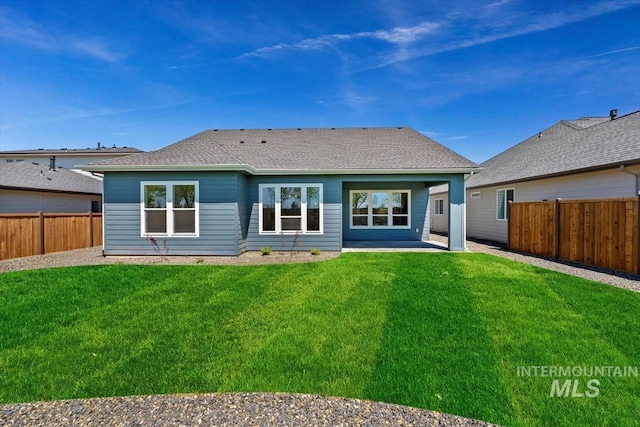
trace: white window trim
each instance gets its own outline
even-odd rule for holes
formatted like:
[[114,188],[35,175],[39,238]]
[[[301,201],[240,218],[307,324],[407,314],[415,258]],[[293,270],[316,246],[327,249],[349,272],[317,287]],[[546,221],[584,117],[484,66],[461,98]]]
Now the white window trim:
[[[434,199],[435,204],[434,205],[434,215],[440,216],[444,215],[444,198]],[[441,212],[438,212],[438,202],[442,202],[442,207]]]
[[479,191],[475,191],[477,192],[471,192],[470,194],[470,198],[481,198],[481,192]]
[[[350,190],[349,195],[349,225],[350,229],[411,229],[411,190],[401,189],[392,189],[390,190]],[[387,215],[389,219],[387,223],[392,225],[382,226],[373,226],[373,208],[372,203],[368,203],[368,208],[367,219],[368,225],[365,226],[361,225],[353,226],[353,209],[352,202],[354,193],[368,193],[368,200],[372,200],[371,193],[387,193],[390,204]],[[408,193],[407,201],[408,205],[407,222],[407,226],[394,226],[393,222],[392,193]],[[396,214],[396,216],[404,216],[404,214]],[[358,216],[365,216],[363,215],[355,215]]]
[[[515,188],[504,188],[502,189],[497,189],[496,192],[496,220],[501,221],[508,221],[507,213],[508,207],[507,192],[510,190],[514,191],[513,192],[513,197],[515,202]],[[504,218],[499,218],[499,213],[498,209],[499,205],[499,193],[504,190],[505,196],[504,194],[505,199],[504,212]]]
[[[141,225],[141,237],[199,237],[199,181],[141,181],[140,186],[140,203]],[[194,203],[195,213],[195,233],[177,233],[173,232],[174,221],[173,220],[173,185],[195,185],[195,199]],[[146,185],[163,185],[167,187],[166,216],[166,233],[145,233],[146,227],[145,204],[144,189]]]
[[[265,183],[259,185],[259,235],[293,235],[297,234],[308,235],[322,235],[324,226],[323,213],[324,209],[323,196],[323,184],[315,183]],[[301,230],[282,230],[280,192],[282,187],[301,187]],[[275,219],[276,231],[267,231],[263,230],[263,199],[262,201],[263,189],[266,187],[275,187],[276,191],[275,198]],[[307,230],[307,187],[319,187],[319,230]]]

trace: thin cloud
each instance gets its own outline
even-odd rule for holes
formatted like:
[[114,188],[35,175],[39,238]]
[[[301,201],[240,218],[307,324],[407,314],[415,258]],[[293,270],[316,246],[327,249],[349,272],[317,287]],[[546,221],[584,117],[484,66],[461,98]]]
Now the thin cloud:
[[[344,51],[348,52],[348,42],[366,39],[383,41],[389,43],[388,48],[380,50],[378,55],[356,59],[356,71],[361,71],[379,68],[416,58],[467,48],[533,33],[551,30],[640,4],[640,0],[606,0],[586,5],[582,4],[556,12],[537,15],[527,10],[515,15],[512,7],[509,12],[502,13],[500,7],[508,4],[511,0],[500,0],[485,6],[493,11],[487,15],[467,13],[463,12],[449,15],[444,20],[437,22],[423,22],[414,26],[344,34],[331,34],[305,39],[295,43],[281,43],[260,48],[242,55],[238,58],[259,57],[269,57],[285,51],[318,51],[345,45]],[[466,37],[459,34],[458,29],[470,25],[472,35]]]
[[9,11],[3,10],[0,14],[0,37],[3,41],[16,43],[36,49],[53,53],[62,53],[92,58],[107,62],[116,62],[127,56],[123,53],[116,51],[99,39],[94,37],[83,37],[59,31],[53,28],[46,28],[26,18],[15,15],[9,16]]
[[[506,28],[500,28],[504,31],[495,32],[491,19],[485,25],[481,25],[475,28],[476,37],[445,43],[441,40],[435,41],[433,47],[416,47],[412,49],[403,49],[387,55],[385,59],[362,70],[379,68],[420,57],[429,56],[441,53],[462,49],[537,32],[549,31],[570,24],[640,4],[640,0],[626,0],[624,1],[604,1],[590,5],[548,14],[533,16],[524,14],[514,21]],[[440,28],[454,27],[456,21],[441,23]]]
[[594,58],[619,53],[640,49],[640,46],[633,46],[626,48],[613,50],[596,54],[585,57],[587,58]]
[[193,101],[185,101],[168,104],[155,105],[137,108],[121,109],[113,109],[75,110],[68,113],[56,116],[42,118],[34,120],[14,121],[11,123],[4,123],[0,125],[0,130],[5,130],[16,127],[37,125],[72,120],[81,120],[107,116],[155,110],[161,110],[191,103]]
[[393,44],[406,44],[414,42],[435,31],[438,27],[438,23],[428,22],[423,22],[418,25],[411,27],[396,27],[389,30],[380,30],[365,32],[360,32],[349,34],[338,34],[324,35],[313,38],[306,39],[296,43],[282,43],[271,46],[264,47],[248,53],[241,55],[240,58],[247,57],[264,57],[279,51],[286,50],[302,50],[306,51],[323,49],[332,46],[337,43],[360,39],[370,39],[384,41]]

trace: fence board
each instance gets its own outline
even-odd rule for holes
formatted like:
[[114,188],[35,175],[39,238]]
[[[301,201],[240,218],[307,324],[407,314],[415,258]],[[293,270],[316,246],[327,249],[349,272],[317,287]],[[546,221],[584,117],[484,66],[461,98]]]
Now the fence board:
[[[98,213],[75,214],[57,213],[45,213],[41,215],[37,214],[0,214],[0,260],[5,259],[49,253],[102,245],[102,214]],[[91,233],[89,229],[93,229],[93,242],[91,242]]]
[[[588,200],[559,200],[555,202],[519,202],[510,204],[509,231],[509,249],[550,257],[556,257],[567,260],[640,274],[640,254],[638,228],[638,220],[640,216],[640,198],[631,198]],[[557,204],[557,210],[553,205]]]
[[555,202],[533,202],[529,203],[511,203],[509,217],[509,246],[515,250],[531,253],[542,256],[555,256],[555,242],[556,238],[555,225]]

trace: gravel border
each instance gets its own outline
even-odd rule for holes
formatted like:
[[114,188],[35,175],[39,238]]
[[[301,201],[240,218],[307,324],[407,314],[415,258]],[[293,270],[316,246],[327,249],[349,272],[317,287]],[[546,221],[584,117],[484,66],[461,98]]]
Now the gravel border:
[[353,399],[299,394],[267,393],[225,393],[221,394],[132,396],[0,405],[0,424],[4,426],[41,426],[51,427],[74,426],[234,426],[459,426],[471,426],[484,427],[493,425],[481,421],[404,406]]
[[70,266],[103,265],[112,264],[153,264],[176,265],[255,265],[312,262],[322,261],[338,257],[342,252],[321,252],[317,255],[313,255],[308,251],[294,251],[290,252],[280,251],[275,251],[266,257],[257,251],[246,252],[238,256],[107,256],[103,256],[101,247],[94,247],[62,252],[9,259],[0,261],[0,272],[19,271],[40,268],[48,268]]
[[[640,276],[634,274],[590,266],[573,262],[543,257],[522,253],[509,251],[504,243],[490,241],[472,239],[474,240],[467,240],[467,247],[469,251],[486,253],[547,269],[590,280],[637,292],[640,292]],[[448,244],[448,240],[447,236],[431,233],[431,239],[441,243]]]

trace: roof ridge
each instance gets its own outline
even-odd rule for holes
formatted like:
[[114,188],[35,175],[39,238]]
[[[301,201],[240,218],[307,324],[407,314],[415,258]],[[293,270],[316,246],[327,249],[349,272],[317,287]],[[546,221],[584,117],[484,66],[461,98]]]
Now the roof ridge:
[[297,131],[320,130],[378,130],[385,129],[412,130],[412,128],[408,126],[366,126],[334,127],[329,126],[327,127],[303,127],[295,128],[291,127],[275,128],[223,128],[214,128],[205,130],[204,132],[226,132],[249,131]]

